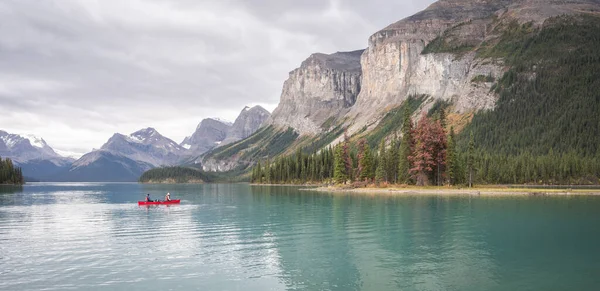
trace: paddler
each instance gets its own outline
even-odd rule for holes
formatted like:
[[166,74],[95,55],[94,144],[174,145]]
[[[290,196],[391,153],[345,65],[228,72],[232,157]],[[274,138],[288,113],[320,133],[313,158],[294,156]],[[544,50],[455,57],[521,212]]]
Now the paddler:
[[148,193],[145,199],[146,202],[153,202],[150,198],[149,194],[150,195],[149,193]]
[[167,193],[165,197],[165,201],[171,201],[170,197],[170,193]]

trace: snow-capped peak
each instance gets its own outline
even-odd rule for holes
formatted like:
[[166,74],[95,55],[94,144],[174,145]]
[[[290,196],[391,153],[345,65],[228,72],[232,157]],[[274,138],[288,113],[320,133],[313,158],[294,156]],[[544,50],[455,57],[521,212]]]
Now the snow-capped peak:
[[158,134],[158,132],[153,128],[147,128],[140,130],[133,133],[128,136],[128,140],[133,141],[131,142],[141,143],[145,141],[149,138],[154,136]]
[[25,138],[28,139],[31,145],[37,148],[44,148],[48,145],[47,144],[44,139],[36,136],[34,135],[29,134],[25,135]]
[[2,140],[8,148],[12,148],[18,141],[15,137],[16,136],[8,134],[6,135],[2,135],[1,138]]
[[48,147],[48,146],[44,139],[30,134],[9,134],[7,133],[0,136],[0,138],[9,149],[12,148],[19,143],[28,140],[31,146],[41,149]]

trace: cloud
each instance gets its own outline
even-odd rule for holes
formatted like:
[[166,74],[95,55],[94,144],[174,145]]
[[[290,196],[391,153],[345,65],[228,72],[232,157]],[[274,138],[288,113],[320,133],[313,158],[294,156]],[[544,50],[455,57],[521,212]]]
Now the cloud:
[[283,82],[291,71],[313,52],[331,52],[366,48],[368,36],[387,25],[424,8],[428,3],[414,1],[308,0],[299,1],[277,0],[127,0],[90,1],[86,0],[9,0],[0,2],[0,86],[0,128],[11,132],[32,133],[45,138],[50,145],[62,151],[84,153],[100,146],[115,132],[128,133],[150,126],[178,142],[191,133],[202,119],[215,116],[233,120],[245,105],[261,104],[271,110],[277,105]]

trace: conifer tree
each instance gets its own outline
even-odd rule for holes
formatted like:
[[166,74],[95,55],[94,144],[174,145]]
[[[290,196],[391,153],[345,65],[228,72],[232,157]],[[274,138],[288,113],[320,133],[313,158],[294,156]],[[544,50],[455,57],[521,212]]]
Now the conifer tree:
[[402,128],[402,140],[400,144],[399,154],[398,171],[398,182],[408,184],[410,181],[410,170],[412,167],[409,157],[412,155],[412,151],[414,146],[413,135],[413,126],[412,121],[410,116],[410,112],[407,107],[404,112],[404,120]]
[[447,161],[447,173],[448,181],[450,185],[454,185],[456,181],[457,165],[458,164],[457,159],[455,140],[455,136],[454,127],[451,127],[450,132],[448,138]]
[[366,140],[361,140],[360,146],[360,151],[361,153],[359,161],[359,172],[358,176],[361,181],[370,181],[375,177],[374,170],[374,164],[372,152]]
[[353,161],[350,154],[350,144],[347,132],[344,132],[344,139],[342,147],[343,149],[343,158],[347,179],[354,180],[353,173]]
[[335,148],[334,165],[334,181],[338,184],[344,184],[346,183],[348,179],[348,175],[346,171],[346,166],[345,162],[343,145],[342,144],[338,144]]
[[397,183],[398,175],[399,157],[398,138],[395,133],[392,139],[390,148],[386,154],[387,158],[386,159],[386,163],[387,169],[386,167],[387,181],[393,183]]
[[467,158],[467,167],[468,173],[469,187],[472,187],[473,172],[474,162],[474,141],[473,132],[470,132],[470,136],[468,149]]
[[382,139],[380,143],[379,150],[377,167],[376,171],[375,176],[376,181],[378,184],[385,181],[386,175],[386,165],[385,156],[386,158],[385,149],[385,139]]

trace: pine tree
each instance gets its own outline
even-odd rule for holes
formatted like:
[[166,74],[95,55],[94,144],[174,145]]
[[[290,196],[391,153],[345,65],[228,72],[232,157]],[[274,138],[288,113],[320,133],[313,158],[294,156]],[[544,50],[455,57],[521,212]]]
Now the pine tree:
[[412,121],[410,115],[410,111],[406,107],[404,114],[404,120],[402,130],[403,135],[399,151],[398,174],[398,182],[408,184],[410,181],[410,169],[413,168],[409,158],[412,154],[413,149],[414,145],[413,136],[413,126]]
[[443,171],[443,167],[445,164],[446,142],[446,137],[439,121],[433,122],[424,114],[419,122],[415,131],[415,147],[413,153],[408,159],[414,164],[410,171],[419,186],[428,185],[430,181],[430,178],[434,176],[434,170],[438,170],[440,178]]
[[[444,128],[441,123],[441,119],[433,124],[432,125],[433,134],[434,138],[434,143],[433,154],[436,160],[436,169],[437,174],[436,179],[437,185],[440,186],[442,182],[443,177],[445,174],[446,167],[447,143],[447,137]],[[442,110],[441,112],[443,117]]]
[[348,179],[348,175],[346,171],[346,167],[345,162],[343,145],[340,144],[335,147],[334,164],[334,181],[338,184],[344,184],[346,183]]
[[380,143],[379,150],[377,167],[375,175],[376,182],[379,184],[385,180],[386,175],[385,168],[386,170],[386,165],[385,156],[386,158],[385,149],[385,139],[382,139]]
[[455,136],[454,127],[451,127],[448,139],[447,160],[447,173],[448,181],[450,185],[454,185],[456,183],[457,163],[458,165],[457,158],[455,140]]
[[359,165],[360,173],[358,174],[361,181],[371,181],[374,177],[374,167],[373,163],[374,163],[371,149],[366,140],[362,140],[360,145],[361,153],[359,161]]
[[344,141],[342,146],[343,150],[343,157],[345,169],[345,172],[347,176],[347,179],[354,180],[353,173],[353,161],[351,157],[350,150],[350,144],[347,132],[344,132]]
[[393,183],[397,183],[398,175],[399,158],[398,139],[397,135],[395,134],[392,139],[390,148],[387,152],[387,161],[386,165],[387,167],[386,171],[387,175],[387,181]]
[[470,132],[470,136],[468,149],[467,158],[467,166],[469,183],[469,187],[472,187],[473,170],[474,164],[474,141],[473,132]]

